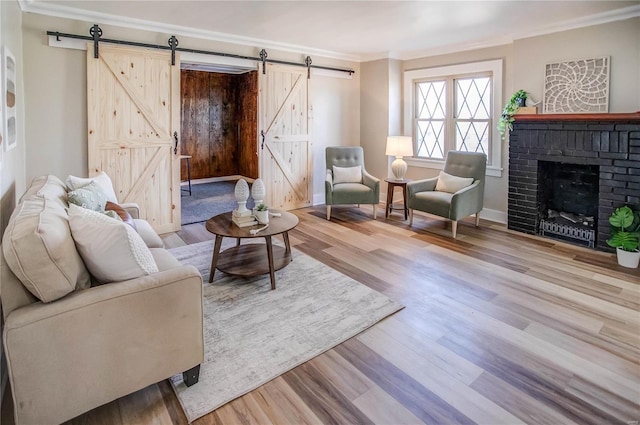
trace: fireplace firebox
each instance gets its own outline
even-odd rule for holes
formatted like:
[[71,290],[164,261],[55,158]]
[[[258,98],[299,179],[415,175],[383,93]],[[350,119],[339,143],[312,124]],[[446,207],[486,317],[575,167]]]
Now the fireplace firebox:
[[598,216],[599,178],[599,165],[568,164],[559,162],[538,161],[538,212],[540,225],[538,231],[541,235],[588,246],[594,249],[596,237],[596,227]]
[[636,210],[640,209],[640,112],[628,114],[553,115],[516,115],[509,141],[508,227],[513,230],[565,240],[603,250],[612,251],[605,241],[611,236],[608,218],[615,208],[627,205]]

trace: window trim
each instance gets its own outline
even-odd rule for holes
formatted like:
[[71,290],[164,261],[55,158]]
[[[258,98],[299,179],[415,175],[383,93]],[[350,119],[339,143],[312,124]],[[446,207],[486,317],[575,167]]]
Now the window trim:
[[[462,64],[412,70],[404,71],[404,100],[403,104],[404,110],[404,124],[405,134],[411,136],[415,140],[413,124],[415,101],[415,83],[427,79],[434,79],[457,75],[490,72],[492,76],[491,87],[492,85],[491,101],[492,113],[491,143],[490,147],[491,155],[488,159],[486,176],[501,177],[503,172],[502,163],[502,138],[496,127],[502,108],[503,59],[492,60]],[[404,158],[409,165],[426,168],[439,169],[444,169],[444,161],[421,158]]]

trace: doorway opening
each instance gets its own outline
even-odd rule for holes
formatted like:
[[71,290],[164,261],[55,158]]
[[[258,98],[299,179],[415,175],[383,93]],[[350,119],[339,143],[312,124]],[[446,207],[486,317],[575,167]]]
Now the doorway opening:
[[235,204],[233,193],[235,182],[242,177],[249,181],[258,178],[259,168],[257,130],[258,124],[258,72],[252,69],[183,63],[181,73],[181,154],[186,160],[181,161],[181,180],[186,183],[190,176],[192,192],[182,191],[182,224],[204,221],[214,215],[231,210]]

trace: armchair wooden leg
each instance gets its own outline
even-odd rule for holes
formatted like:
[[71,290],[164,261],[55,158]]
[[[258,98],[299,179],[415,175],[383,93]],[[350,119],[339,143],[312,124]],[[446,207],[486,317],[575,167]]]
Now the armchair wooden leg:
[[475,215],[475,226],[478,227],[480,223],[480,216],[478,211]]
[[373,204],[373,216],[374,220],[377,220],[377,204]]
[[409,226],[412,226],[413,222],[413,209],[409,209]]
[[453,239],[456,239],[457,232],[457,228],[458,222],[456,221],[452,221],[452,233]]
[[330,221],[331,211],[331,205],[327,205],[327,213],[326,218],[329,222]]
[[197,383],[199,379],[200,368],[200,364],[184,372],[183,373],[183,380],[186,386],[189,387]]

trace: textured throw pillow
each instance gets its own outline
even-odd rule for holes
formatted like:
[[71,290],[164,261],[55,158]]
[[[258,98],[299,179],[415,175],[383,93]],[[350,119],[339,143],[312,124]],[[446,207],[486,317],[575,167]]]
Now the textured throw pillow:
[[157,272],[158,268],[152,255],[142,239],[131,226],[108,217],[106,215],[70,204],[68,213],[71,232],[81,257],[90,273],[101,283],[127,280]]
[[136,225],[131,215],[123,208],[119,205],[113,202],[107,201],[105,208],[106,212],[109,212],[117,215],[120,220],[136,229]]
[[92,182],[95,182],[104,192],[106,196],[108,201],[116,203],[118,202],[113,186],[112,182],[108,175],[104,172],[102,172],[97,176],[89,178],[83,178],[72,176],[68,176],[65,182],[69,191],[75,190],[79,188],[87,185]]
[[94,181],[88,184],[72,191],[67,194],[68,198],[68,202],[90,210],[102,212],[105,211],[105,207],[107,202],[107,198],[104,192]]
[[443,171],[440,171],[435,190],[443,192],[454,193],[472,184],[475,178],[466,178],[455,176],[448,174]]
[[333,166],[333,180],[334,184],[343,183],[362,183],[362,170],[361,166],[351,167],[341,167]]

